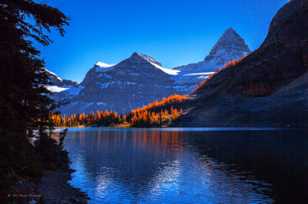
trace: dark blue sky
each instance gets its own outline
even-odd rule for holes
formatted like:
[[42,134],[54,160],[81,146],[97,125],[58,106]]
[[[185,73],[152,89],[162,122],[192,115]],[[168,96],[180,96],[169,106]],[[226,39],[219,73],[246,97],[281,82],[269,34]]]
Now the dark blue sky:
[[64,78],[81,81],[86,73],[97,60],[113,64],[131,55],[135,51],[150,55],[167,67],[173,67],[202,60],[226,28],[233,27],[245,38],[251,49],[257,48],[265,38],[272,17],[287,0],[186,0],[62,0],[38,0],[58,7],[71,19],[70,24],[67,28],[65,37],[60,37],[55,33],[51,36],[55,43],[48,47],[42,48],[42,55],[46,62],[49,69]]

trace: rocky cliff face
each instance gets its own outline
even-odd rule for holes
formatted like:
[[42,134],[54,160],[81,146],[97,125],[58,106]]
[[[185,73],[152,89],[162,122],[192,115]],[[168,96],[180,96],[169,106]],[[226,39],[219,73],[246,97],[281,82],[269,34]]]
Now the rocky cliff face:
[[225,69],[221,71],[205,83],[203,87],[198,91],[196,96],[190,103],[191,108],[183,118],[179,121],[178,125],[185,126],[296,126],[307,126],[308,122],[308,102],[307,89],[308,85],[307,74],[308,66],[307,68],[308,12],[308,0],[293,0],[284,6],[273,19],[268,35],[265,41],[259,49],[248,56],[238,64]]
[[176,85],[176,89],[181,93],[188,94],[192,92],[201,81],[208,78],[208,76],[212,74],[222,67],[227,63],[233,60],[237,60],[249,54],[250,50],[243,38],[232,28],[230,28],[224,32],[224,33],[204,60],[200,62],[182,66],[173,69],[179,70],[181,72],[175,77]]
[[145,105],[153,101],[158,100],[175,93],[173,86],[172,74],[176,74],[176,71],[163,68],[159,62],[148,56],[138,53],[134,53],[132,56],[116,65],[112,66],[102,66],[102,63],[97,63],[87,74],[82,83],[78,86],[64,92],[57,98],[65,98],[67,104],[60,107],[60,111],[65,114],[86,112],[84,113],[93,112],[99,110],[110,110],[122,113],[130,111],[131,109]]

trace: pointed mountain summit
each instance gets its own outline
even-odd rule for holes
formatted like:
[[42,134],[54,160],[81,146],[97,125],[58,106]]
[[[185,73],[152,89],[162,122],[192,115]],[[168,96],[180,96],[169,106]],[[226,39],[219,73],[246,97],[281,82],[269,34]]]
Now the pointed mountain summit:
[[[127,67],[136,67],[136,66],[140,67],[144,69],[150,69],[154,68],[159,70],[159,72],[165,72],[163,73],[169,75],[173,75],[173,76],[178,74],[178,71],[173,69],[165,68],[162,64],[152,57],[148,55],[140,53],[134,52],[129,58],[121,62],[119,65],[123,63],[125,63],[123,64]],[[128,66],[125,65],[130,65]]]
[[221,68],[227,63],[232,60],[237,60],[249,54],[250,50],[245,41],[233,28],[229,28],[224,32],[210,52],[210,54],[202,61],[174,68],[175,70],[179,70],[181,72],[175,77],[176,85],[176,89],[181,93],[187,94],[191,93],[202,80],[206,79],[220,68]]
[[161,66],[162,66],[161,63],[156,60],[152,57],[148,55],[136,52],[135,52],[131,55],[130,59],[138,61],[145,61],[149,63],[155,64]]
[[205,59],[205,61],[209,61],[214,60],[219,64],[224,64],[232,60],[241,58],[242,57],[250,53],[251,52],[248,46],[245,41],[233,28],[230,28],[226,30],[222,36],[218,41],[210,52],[210,53]]

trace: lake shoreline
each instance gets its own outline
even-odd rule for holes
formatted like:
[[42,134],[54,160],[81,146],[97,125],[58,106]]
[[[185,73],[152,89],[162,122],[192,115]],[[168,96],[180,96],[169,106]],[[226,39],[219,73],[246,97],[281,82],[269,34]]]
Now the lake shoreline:
[[66,170],[58,169],[60,170],[52,171],[46,171],[40,181],[38,185],[38,191],[42,196],[44,204],[62,203],[73,204],[84,204],[88,203],[89,197],[83,192],[79,189],[72,186],[69,182],[71,179],[71,175],[73,171],[74,170]]
[[308,129],[307,125],[305,125],[297,123],[284,123],[278,124],[280,123],[262,122],[258,122],[254,123],[246,122],[239,123],[237,122],[227,123],[221,122],[223,123],[201,122],[189,122],[179,121],[175,121],[168,125],[156,126],[155,125],[151,126],[130,126],[132,125],[126,123],[114,125],[104,126],[97,125],[93,125],[65,126],[57,126],[56,128],[57,130],[61,130],[71,128],[99,128],[122,129],[145,129],[158,128],[162,129],[169,128],[243,128],[241,129],[248,128],[264,128],[287,129]]
[[33,201],[37,203],[52,204],[56,203],[77,204],[87,204],[89,199],[88,195],[79,189],[72,186],[69,182],[72,178],[72,174],[74,171],[70,166],[71,161],[66,150],[63,149],[61,142],[66,136],[61,135],[62,129],[57,129],[53,133],[51,138],[56,141],[57,147],[59,149],[56,154],[59,164],[55,168],[47,169],[43,171],[41,176],[30,178],[20,178],[12,188],[9,192],[3,194],[4,201],[5,203],[16,202],[29,202]]
[[56,145],[57,151],[54,152],[54,157],[56,157],[59,165],[54,168],[49,169],[45,169],[40,177],[20,179],[13,187],[11,191],[6,195],[8,195],[6,200],[14,202],[15,201],[29,202],[34,201],[38,203],[51,204],[57,203],[78,204],[87,204],[89,199],[86,193],[83,192],[79,189],[72,186],[69,182],[72,178],[72,174],[74,171],[70,166],[71,161],[66,150],[63,149],[62,143],[66,136],[66,130],[62,128],[56,128],[51,134],[51,139],[55,141]]
[[170,130],[171,131],[179,130],[184,131],[182,130],[195,131],[241,131],[241,130],[245,131],[249,131],[249,130],[253,131],[264,130],[262,131],[271,130],[308,130],[308,128],[306,127],[294,127],[274,126],[273,127],[267,126],[220,126],[214,127],[216,126],[206,127],[179,127],[175,126],[165,127],[124,127],[126,128],[120,127],[104,127],[90,126],[86,127],[84,126],[82,127],[58,127],[57,126],[56,131],[60,131],[64,129],[72,130],[77,129],[75,130],[82,129],[95,129],[118,130],[149,130],[158,129],[166,131]]
[[[79,189],[72,186],[69,182],[72,178],[72,174],[74,171],[70,166],[71,161],[66,150],[63,149],[67,158],[62,158],[62,163],[63,163],[62,167],[56,169],[52,171],[45,171],[44,174],[40,180],[37,187],[38,191],[42,196],[44,204],[63,203],[72,204],[84,204],[88,203],[89,198],[86,193],[83,192]],[[63,148],[62,143],[66,136],[67,129],[62,129],[56,128],[52,135],[52,139],[56,141],[60,148]],[[58,155],[63,156],[64,155]]]

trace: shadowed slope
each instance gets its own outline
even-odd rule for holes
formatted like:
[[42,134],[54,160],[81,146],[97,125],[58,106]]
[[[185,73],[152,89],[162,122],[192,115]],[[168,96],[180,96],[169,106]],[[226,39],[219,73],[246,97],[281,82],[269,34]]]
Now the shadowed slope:
[[308,39],[307,35],[308,29],[308,1],[302,0],[295,0],[286,4],[273,19],[268,36],[263,44],[259,49],[248,56],[238,64],[230,67],[221,71],[205,83],[198,91],[194,100],[190,101],[192,109],[180,120],[178,125],[187,126],[255,126],[263,125],[270,126],[288,126],[292,125],[299,126],[306,126],[308,119],[304,116],[308,109],[308,99],[305,95],[305,91],[308,85],[307,77],[304,76],[308,68],[307,64],[308,48]]

